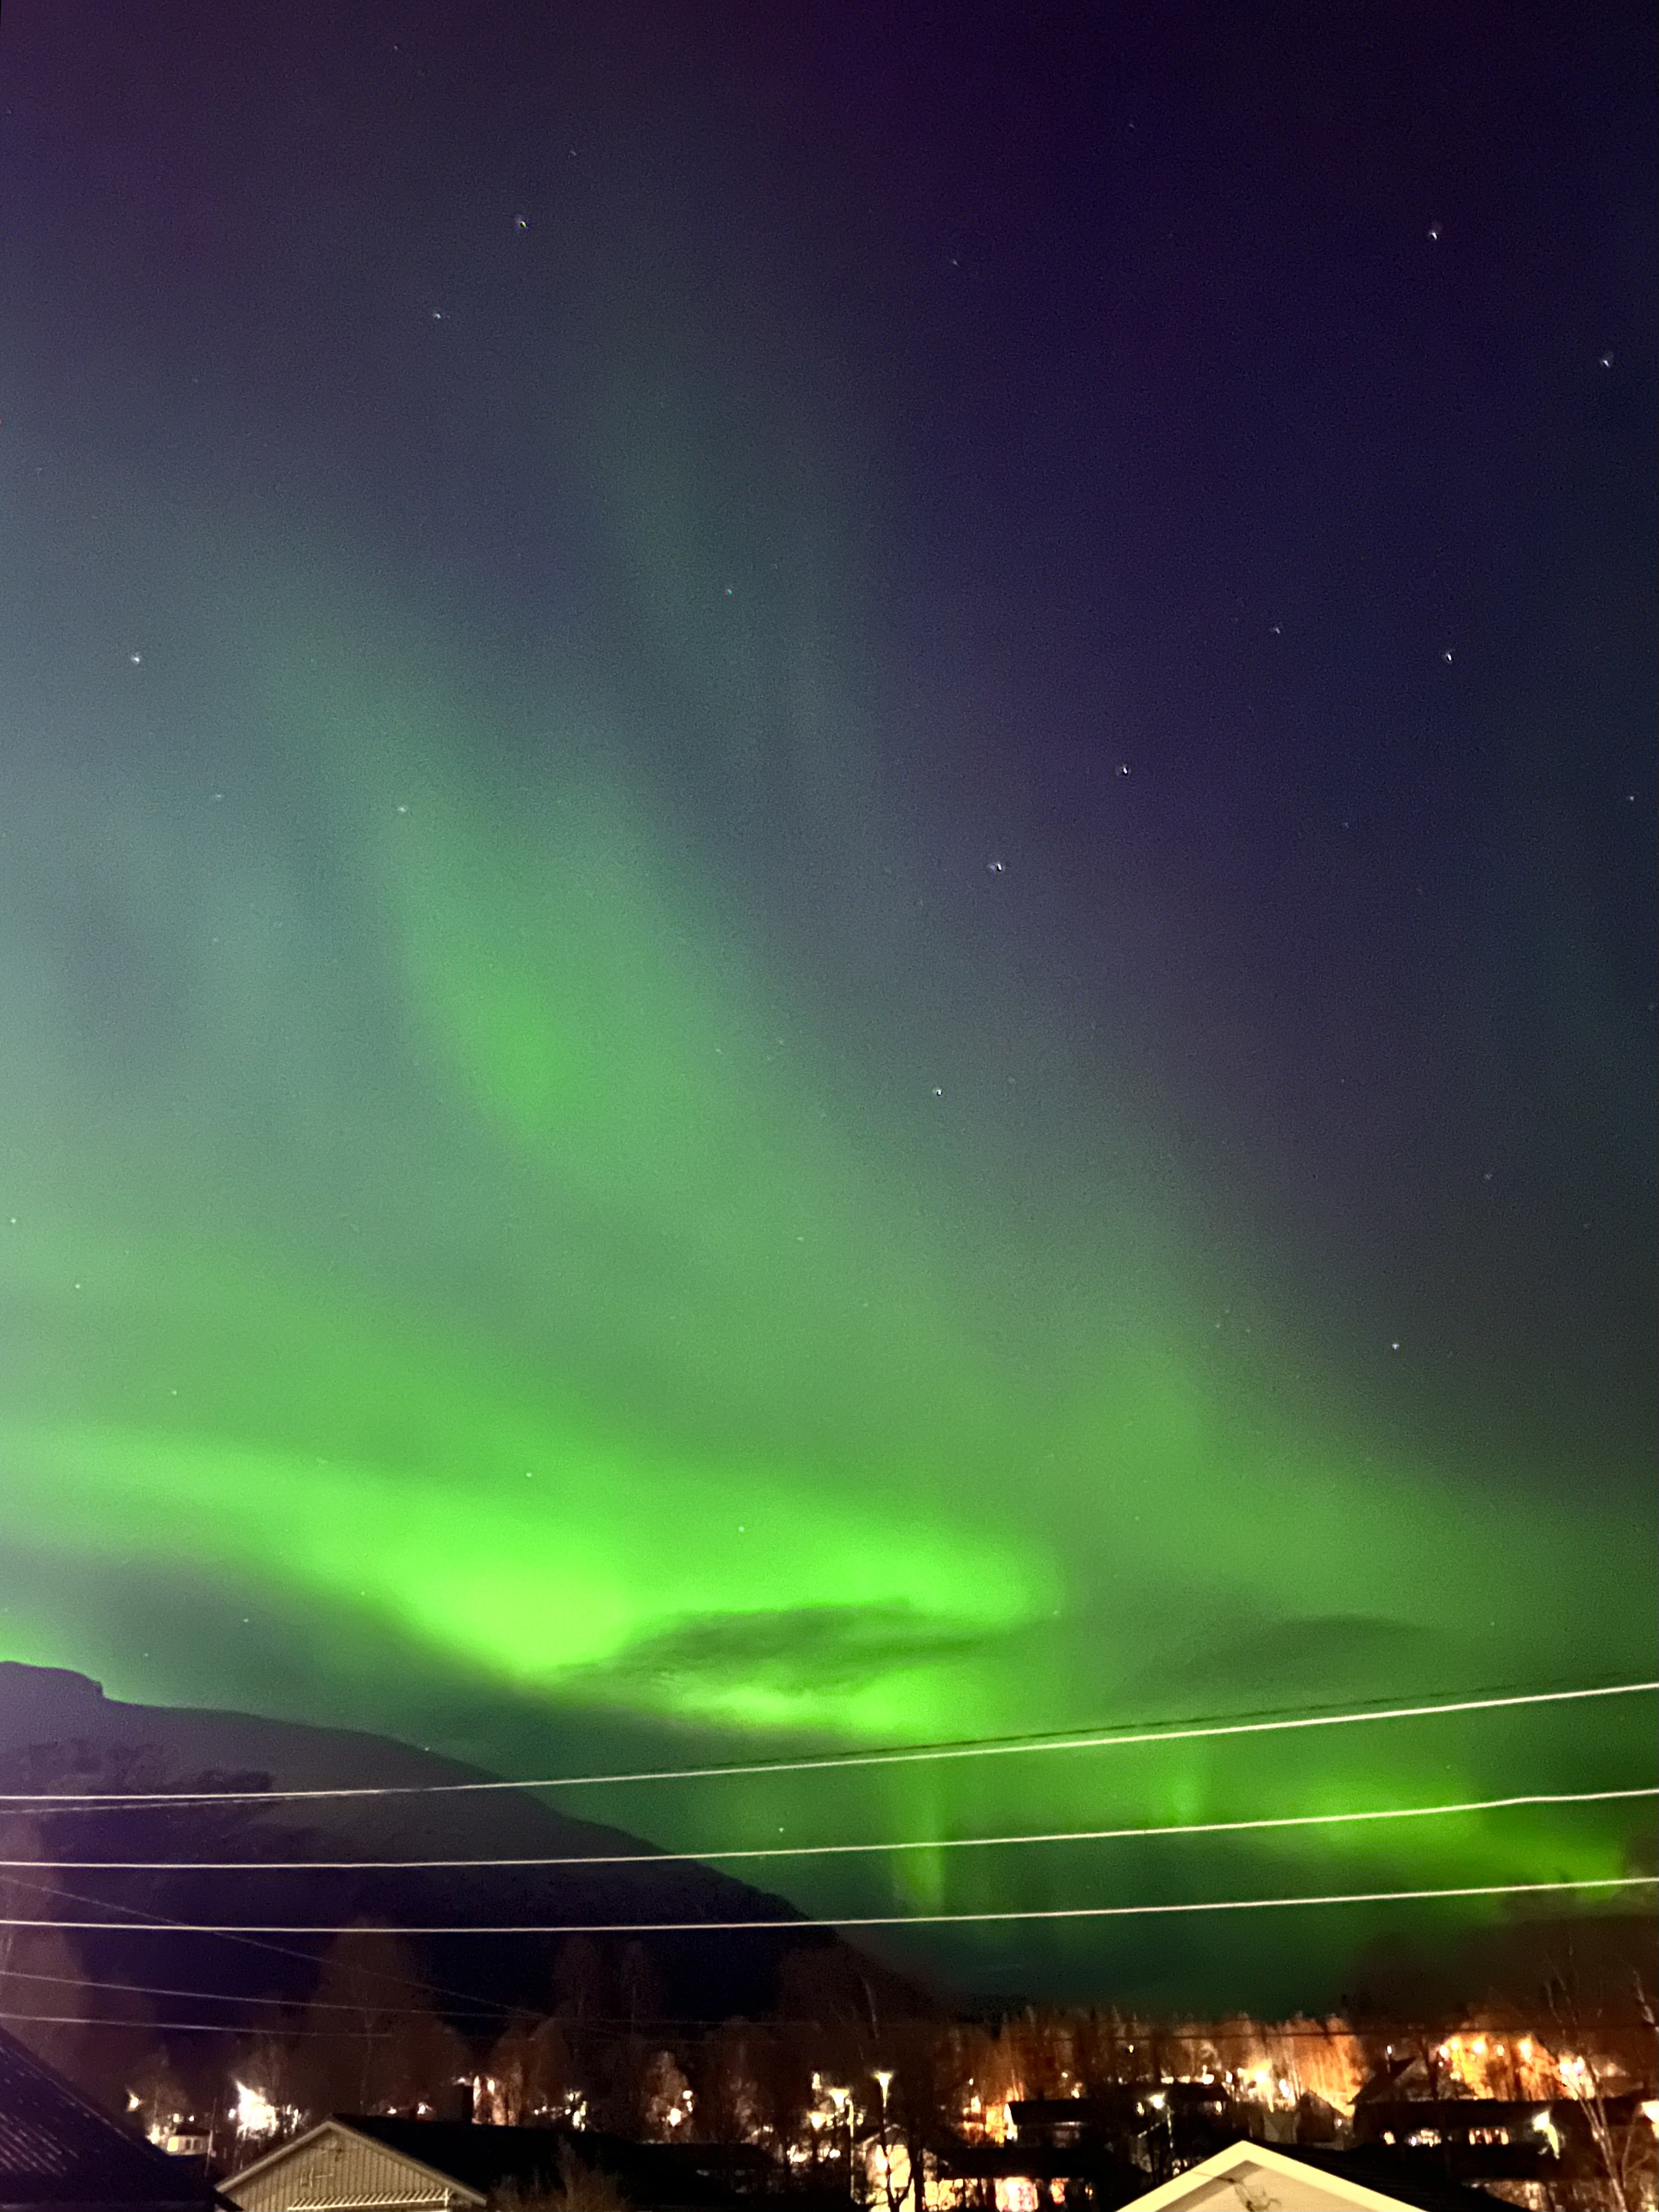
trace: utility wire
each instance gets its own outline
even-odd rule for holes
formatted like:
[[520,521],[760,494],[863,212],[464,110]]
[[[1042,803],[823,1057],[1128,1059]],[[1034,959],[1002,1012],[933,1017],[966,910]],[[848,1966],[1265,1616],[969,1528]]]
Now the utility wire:
[[0,2011],[0,2021],[84,2027],[125,2029],[138,2034],[181,2033],[227,2034],[251,2040],[265,2034],[284,2044],[299,2039],[331,2040],[353,2034],[353,2030],[344,2025],[337,2028],[277,2028],[259,2024],[213,2023],[174,2021],[131,2020]]
[[[0,1969],[0,1984],[20,1979],[49,1983],[71,1989],[121,1992],[145,1997],[180,1997],[230,2006],[263,2005],[278,2007],[293,2014],[314,2011],[337,2011],[361,2017],[366,2009],[378,2014],[424,2013],[430,2007],[353,2003],[310,1997],[287,1998],[261,1994],[212,1991],[86,1978],[72,1972],[55,1974],[8,1966]],[[470,2002],[479,2017],[494,2020],[510,2008],[475,1998]],[[281,2033],[281,2023],[272,2022],[263,2027],[255,2022],[247,2032]],[[96,2024],[145,2026],[149,2023],[107,2021]],[[319,1962],[308,1954],[291,1954],[304,1957],[314,1970]],[[0,2014],[0,2017],[29,2017],[33,2015]],[[445,2008],[446,2018],[454,2008]]]
[[[346,2024],[304,2028],[292,2023],[318,2013],[340,2013],[361,2021],[366,2013],[378,2018],[433,2018],[468,2022],[467,2032],[477,2035],[480,2027],[498,2033],[513,2016],[530,2014],[538,2025],[551,2021],[570,2036],[618,2040],[644,2029],[723,2025],[722,2016],[662,2016],[535,2012],[525,2004],[470,1997],[462,2003],[386,2003],[375,2000],[351,2003],[312,1996],[289,1999],[261,1994],[211,1991],[86,1978],[72,1972],[53,1974],[9,1967],[0,1969],[0,1988],[9,1980],[28,1979],[80,1990],[115,1991],[143,1997],[186,1998],[229,2007],[263,2006],[281,2008],[290,2018],[211,2023],[156,2022],[146,2019],[84,2019],[80,2016],[0,2012],[0,2019],[32,2019],[51,2023],[134,2028],[191,2027],[286,2040],[296,2035],[330,2037],[352,2032]],[[442,1986],[397,1978],[399,1987],[415,1989],[430,2000],[445,1994]],[[768,2019],[766,2026],[803,2027],[820,2026],[815,2021]],[[290,1954],[317,1967],[320,1962],[307,1954]],[[375,1973],[359,1966],[356,1972]]]
[[[624,1935],[768,1930],[788,1933],[803,1929],[1096,1919],[1568,1892],[1599,1892],[1659,1886],[1659,1875],[1624,1876],[1144,1905],[1011,1909],[933,1913],[608,1923],[400,1925],[394,1932],[406,1936]],[[268,1936],[344,1935],[357,1931],[349,1923],[219,1923],[172,1920],[153,1923],[24,1919],[0,1915],[0,1927],[70,1931]]]
[[1161,1724],[1107,1732],[979,1739],[776,1760],[520,1779],[497,1778],[450,1783],[332,1786],[241,1791],[58,1792],[0,1792],[0,1804],[50,1806],[59,1810],[107,1810],[135,1806],[246,1803],[268,1804],[324,1800],[421,1797],[696,1780],[1093,1749],[1252,1735],[1577,1702],[1659,1691],[1659,1680],[1595,1686],[1437,1700],[1333,1713],[1301,1711],[1296,1716]]
[[736,1848],[727,1850],[417,1859],[179,1860],[54,1859],[51,1861],[0,1859],[0,1870],[22,1867],[87,1871],[222,1873],[448,1871],[631,1866],[802,1858],[1174,1837],[1472,1814],[1520,1808],[1571,1805],[1659,1797],[1659,1784],[1579,1792],[1531,1793],[1424,1806],[1146,1826],[957,1838]]
[[[208,2023],[162,2021],[138,2021],[0,2011],[0,2021],[99,2028],[125,2029],[143,2033],[221,2033],[248,2038],[269,2031],[229,2023]],[[345,2028],[338,2031],[295,2030],[284,2032],[280,2039],[286,2042],[296,2034],[327,2037],[351,2033]]]
[[[269,2023],[210,2023],[106,2018],[0,2011],[0,2020],[142,2031],[224,2033],[286,2043],[298,2038],[332,2039],[352,2031],[344,2027],[313,2029]],[[679,2031],[726,2027],[729,2023],[718,2016],[593,2016],[577,2020],[555,2014],[540,2015],[536,2024],[553,2024],[568,2034],[625,2039],[648,2029]],[[1357,2041],[1441,2034],[1439,2027],[1420,2021],[1369,2019],[1334,2031]],[[1298,2026],[1293,2022],[1262,2021],[1255,2023],[1257,2033],[1276,2043],[1297,2040],[1333,2041],[1334,2033],[1323,2024]],[[1148,2031],[1165,2044],[1213,2047],[1228,2029],[1217,2022],[1208,2031],[1179,2032],[1161,2026]],[[773,2030],[825,2028],[822,2019],[770,2017],[739,2024],[742,2033],[763,2035]],[[400,2014],[432,2018],[430,2007],[346,2007],[358,2014],[370,2008],[379,2016]],[[83,1982],[83,1988],[132,1988],[141,1994],[190,1995],[200,1993],[145,1990],[143,1985]],[[1597,2024],[1645,2025],[1641,2015],[1593,2015]],[[490,2017],[499,2020],[504,2009],[497,2006]]]
[[[233,2034],[251,2038],[267,2034],[272,2041],[287,2043],[299,2038],[331,2039],[351,2031],[342,2028],[308,2029],[223,2023],[143,2021],[0,2011],[0,2020],[88,2027]],[[1373,2042],[1391,2035],[1400,2041],[1409,2037],[1439,2038],[1440,2028],[1424,2022],[1389,2022],[1368,2020],[1361,2026],[1349,2026],[1333,2032],[1322,2025],[1300,2027],[1290,2022],[1265,2021],[1254,2023],[1259,2036],[1276,2044],[1301,2039],[1327,2043],[1342,2035]],[[725,2027],[720,2018],[688,2016],[579,2023],[547,2014],[562,2029],[587,2035],[607,2033],[613,2041],[636,2037],[645,2029],[685,2030]],[[1164,2044],[1212,2048],[1229,2031],[1217,2022],[1214,2032],[1180,2033],[1161,2027],[1148,2031]],[[767,2018],[741,2023],[743,2033],[763,2034],[773,2029],[824,2029],[824,2020]],[[1596,2025],[1645,2026],[1644,2015],[1593,2015]],[[399,2009],[383,2007],[381,2014]]]
[[[52,1882],[31,1881],[15,1873],[8,1878],[10,1885],[125,1914],[143,1927],[191,1932],[215,1932],[242,1948],[296,1960],[314,1968],[317,1962],[311,1953],[287,1945],[259,1940],[259,1929],[246,1935],[238,1929],[200,1930],[153,1911],[148,1922],[143,1920],[140,1909],[112,1900],[88,1897]],[[488,2002],[423,1978],[420,1986],[432,1994],[447,1997],[462,2005],[475,2007]],[[392,1982],[397,1987],[407,1986],[403,1977],[371,1966],[360,1966],[357,1970],[372,1978]],[[119,1929],[126,1923],[115,1922],[61,1924]],[[360,1920],[342,1933],[370,1933]],[[47,1923],[9,1923],[0,1919],[0,1925],[52,1925]],[[404,1932],[400,1927],[374,1930],[397,1936]]]

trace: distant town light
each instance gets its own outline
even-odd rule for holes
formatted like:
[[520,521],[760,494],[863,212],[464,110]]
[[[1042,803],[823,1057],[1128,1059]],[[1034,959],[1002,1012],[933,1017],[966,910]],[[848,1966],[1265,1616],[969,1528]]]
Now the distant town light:
[[236,2100],[233,2115],[237,2134],[243,2138],[259,2139],[276,2132],[281,2123],[281,2115],[277,2106],[264,2091],[240,2081],[235,2081]]

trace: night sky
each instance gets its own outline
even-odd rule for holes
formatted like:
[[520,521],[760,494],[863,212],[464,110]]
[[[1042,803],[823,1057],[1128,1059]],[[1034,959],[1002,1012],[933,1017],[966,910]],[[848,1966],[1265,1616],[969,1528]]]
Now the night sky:
[[[1653,1674],[1654,300],[1652,23],[1637,6],[692,8],[6,0],[0,53],[0,1656],[83,1669],[119,1696],[378,1728],[520,1773],[1626,1678]],[[839,1778],[586,1793],[579,1808],[680,1848],[1360,1808],[1651,1781],[1651,1700]],[[1234,1840],[805,1863],[777,1884],[809,1911],[944,1910],[1612,1875],[1652,1867],[1651,1808],[1561,1808]],[[966,1987],[1319,2002],[1375,1939],[1437,1940],[1436,1907],[1096,1930],[967,1932],[906,1948]]]

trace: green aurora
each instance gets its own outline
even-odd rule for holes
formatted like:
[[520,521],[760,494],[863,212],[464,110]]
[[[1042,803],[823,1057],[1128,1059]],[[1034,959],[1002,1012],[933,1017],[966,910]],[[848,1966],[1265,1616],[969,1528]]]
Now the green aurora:
[[[114,1697],[381,1729],[519,1776],[1632,1678],[1654,1672],[1650,1467],[1621,1338],[1579,1362],[1547,1421],[1533,1359],[1558,1267],[1591,1345],[1625,1279],[1554,1238],[1558,1213],[1625,1234],[1621,1115],[1650,1073],[1546,824],[1579,699],[1491,707],[1520,763],[1486,810],[1517,858],[1423,900],[1414,859],[1343,877],[1308,830],[1269,832],[1202,749],[1158,774],[1150,709],[1102,708],[1113,805],[1165,805],[1181,832],[1101,831],[1081,867],[1041,811],[1045,669],[1068,649],[1062,616],[1016,597],[1034,528],[974,595],[870,456],[881,374],[835,278],[759,280],[717,162],[642,155],[641,214],[490,186],[488,246],[471,185],[377,225],[354,128],[332,198],[293,266],[226,216],[228,371],[192,397],[198,278],[180,278],[172,328],[73,291],[80,237],[44,193],[27,219],[64,250],[13,257],[20,307],[0,362],[8,394],[0,605],[0,1656],[93,1673]],[[1650,1781],[1651,1700],[1063,1755],[582,1793],[572,1808],[685,1850],[1351,1811]],[[963,1910],[1611,1877],[1652,1869],[1650,1808],[1534,1807],[1432,1821],[785,1866],[774,1885],[813,1913]],[[1365,1945],[1502,1917],[1501,1901],[1101,1929],[963,1931],[891,1947],[966,1986],[1284,2004],[1333,1999]],[[515,486],[601,580],[584,624],[466,570],[464,523]],[[1119,613],[1138,562],[1183,567],[1162,483],[1109,516],[1119,581],[1081,543],[1056,555]],[[1364,750],[1310,677],[1304,810],[1342,818],[1331,730]],[[1343,1030],[1300,1126],[1259,1066],[1313,1065],[1327,953]],[[1084,481],[1109,483],[1091,368],[1056,414]],[[1156,439],[1163,391],[1108,419],[1113,453]],[[1514,1234],[1474,1215],[1513,1157]],[[1169,505],[1224,506],[1188,486],[1172,431]],[[1327,1173],[1347,1143],[1357,1168],[1372,1215]],[[538,293],[511,261],[558,237]],[[965,536],[1016,535],[993,495]],[[1328,606],[1315,557],[1285,599]],[[932,426],[930,384],[890,410]],[[468,316],[497,349],[461,360]],[[940,310],[940,358],[968,346]]]
[[[14,957],[5,1237],[9,1654],[93,1671],[121,1697],[246,1704],[319,1717],[295,1644],[327,1674],[329,1714],[430,1738],[430,1698],[470,1711],[453,1747],[543,1769],[613,1713],[631,1741],[718,1747],[939,1739],[1157,1714],[1583,1679],[1640,1666],[1634,1613],[1597,1601],[1632,1581],[1621,1510],[1538,1490],[1522,1514],[1367,1439],[1332,1387],[1285,1372],[1284,1348],[1217,1356],[1215,1277],[1150,1177],[1093,1198],[1091,1271],[1046,1285],[1040,1231],[1009,1230],[1004,1297],[1048,1303],[1066,1324],[1043,1352],[973,1272],[973,1194],[884,1158],[877,1110],[784,1012],[784,983],[640,806],[552,721],[534,775],[480,773],[490,739],[387,617],[379,654],[288,592],[240,712],[281,737],[280,807],[257,787],[195,788],[167,761],[69,807],[56,771],[15,759],[5,870]],[[1497,1717],[1138,1753],[702,1788],[668,1802],[612,1792],[607,1813],[680,1847],[931,1834],[1381,1807],[1632,1779],[1648,1715],[1619,1706],[1570,1717]],[[803,1865],[784,1886],[811,1909],[932,1909],[1356,1886],[1607,1877],[1628,1865],[1629,1811],[1538,1809],[1384,1829],[1307,1829],[1223,1845],[902,1856],[874,1869]],[[241,1659],[217,1614],[259,1627]]]

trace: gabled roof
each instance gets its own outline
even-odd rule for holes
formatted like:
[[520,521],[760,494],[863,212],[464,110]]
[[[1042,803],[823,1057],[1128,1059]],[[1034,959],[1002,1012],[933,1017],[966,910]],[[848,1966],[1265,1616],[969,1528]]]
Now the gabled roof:
[[[369,2120],[332,2116],[263,2155],[225,2179],[223,2192],[233,2204],[243,2204],[250,2187],[265,2196],[258,2185],[285,2165],[303,2169],[308,2154],[330,2140],[341,2148],[355,2144],[358,2149],[390,2150],[392,2146],[381,2144],[369,2130],[375,2124]],[[430,2184],[430,2193],[437,2203],[462,2198],[480,2208],[485,2201],[485,2191],[470,2186],[414,2153],[398,2149],[393,2153],[401,2166]]]
[[749,2145],[641,2142],[596,2132],[374,2117],[351,2118],[346,2124],[390,2150],[411,2157],[485,2195],[511,2180],[522,2185],[559,2185],[561,2149],[567,2149],[582,2166],[604,2172],[616,2179],[628,2197],[664,2208],[726,2207],[733,2202],[730,2178],[737,2170],[751,2175],[769,2171],[772,2163],[765,2151]]
[[159,2150],[109,2116],[15,2039],[0,2029],[0,2212],[27,2212],[28,2208],[51,2208],[51,2212],[119,2212],[119,2208],[134,2208],[134,2212],[207,2212],[217,2201],[212,2187],[198,2169]]
[[1409,2053],[1398,2058],[1389,2058],[1380,2063],[1356,2093],[1355,2107],[1396,2097],[1412,2079],[1430,2083],[1430,2071],[1421,2053]]
[[[1241,2201],[1261,2205],[1266,2212],[1476,2212],[1476,2207],[1489,2212],[1493,2200],[1485,2192],[1428,2176],[1396,2182],[1393,2173],[1379,2175],[1376,2161],[1309,2149],[1291,2153],[1254,2141],[1241,2140],[1123,2205],[1120,2212],[1230,2212]],[[1234,2186],[1244,2183],[1247,2196]]]
[[259,2185],[284,2163],[297,2160],[327,2136],[385,2153],[430,2182],[438,2202],[444,2194],[479,2207],[491,2192],[512,2182],[523,2190],[557,2189],[561,2184],[560,2153],[567,2151],[583,2165],[613,2177],[629,2197],[678,2212],[725,2212],[735,2203],[735,2179],[768,2172],[773,2163],[763,2149],[743,2144],[641,2143],[592,2132],[373,2116],[335,2116],[245,2167],[225,2182],[224,2192],[238,2203],[270,2198]]

